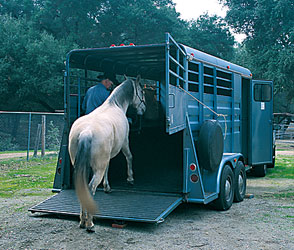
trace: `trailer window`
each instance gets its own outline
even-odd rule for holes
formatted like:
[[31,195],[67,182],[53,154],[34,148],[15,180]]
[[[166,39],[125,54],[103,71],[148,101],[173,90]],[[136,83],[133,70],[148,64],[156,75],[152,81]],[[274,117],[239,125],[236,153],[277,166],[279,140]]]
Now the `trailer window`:
[[254,87],[254,100],[260,102],[267,102],[271,101],[272,97],[272,89],[271,85],[267,84],[255,84]]
[[217,94],[219,95],[228,96],[232,96],[232,73],[224,71],[220,69],[219,68],[216,72],[217,88]]

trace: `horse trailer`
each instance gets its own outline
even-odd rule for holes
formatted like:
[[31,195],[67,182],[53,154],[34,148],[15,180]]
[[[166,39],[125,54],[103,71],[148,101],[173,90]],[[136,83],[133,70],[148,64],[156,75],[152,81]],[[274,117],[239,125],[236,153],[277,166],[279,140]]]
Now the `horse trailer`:
[[94,217],[104,219],[159,223],[181,203],[195,203],[210,204],[219,210],[228,210],[234,201],[239,202],[243,200],[246,192],[246,171],[249,167],[259,176],[265,175],[266,168],[274,165],[272,126],[273,112],[273,86],[271,81],[253,80],[251,72],[245,68],[178,43],[167,32],[165,44],[116,46],[101,48],[72,50],[67,54],[64,82],[65,126],[56,169],[53,190],[57,194],[28,210],[32,212],[79,215],[80,206],[74,190],[73,175],[73,168],[70,162],[68,150],[68,137],[71,126],[76,119],[82,115],[81,103],[87,89],[95,84],[97,73],[108,71],[114,72],[118,78],[124,75],[135,78],[139,73],[143,80],[147,109],[142,117],[136,116],[130,109],[127,114],[130,119],[130,147],[133,155],[134,185],[130,186],[126,183],[127,174],[125,158],[120,154],[111,160],[109,170],[109,180],[113,190],[110,194],[103,193],[103,187],[99,186],[93,199],[98,203],[99,210]]

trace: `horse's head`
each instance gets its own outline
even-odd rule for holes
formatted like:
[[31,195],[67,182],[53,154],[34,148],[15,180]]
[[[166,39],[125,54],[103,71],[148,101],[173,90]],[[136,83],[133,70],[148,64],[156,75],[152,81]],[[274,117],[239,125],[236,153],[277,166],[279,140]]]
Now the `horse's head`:
[[141,77],[138,75],[135,82],[134,83],[134,89],[135,89],[133,98],[132,105],[137,111],[137,114],[142,116],[146,109],[145,99],[145,95],[143,90],[140,84]]

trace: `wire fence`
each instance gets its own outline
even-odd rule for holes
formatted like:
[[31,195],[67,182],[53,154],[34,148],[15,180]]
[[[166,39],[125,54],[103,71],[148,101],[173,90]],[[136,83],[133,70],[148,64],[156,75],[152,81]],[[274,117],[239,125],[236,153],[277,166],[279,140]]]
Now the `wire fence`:
[[60,146],[64,124],[64,117],[63,113],[48,113],[26,112],[12,112],[0,111],[0,151],[28,151],[27,159],[30,151],[34,151],[35,156],[41,149],[42,156],[45,151],[58,151]]
[[[12,112],[0,111],[0,151],[23,151],[27,152],[27,159],[29,159],[29,153],[34,151],[34,155],[41,153],[43,155],[45,151],[57,151],[59,150],[62,138],[64,123],[64,113],[48,113],[26,112]],[[279,142],[288,141],[294,145],[294,121],[289,122],[285,121],[278,124],[274,124],[274,135],[275,139],[281,141]]]
[[283,140],[294,140],[294,122],[289,123],[291,124],[285,123],[278,124],[274,126],[275,128],[274,132],[275,136],[276,139]]

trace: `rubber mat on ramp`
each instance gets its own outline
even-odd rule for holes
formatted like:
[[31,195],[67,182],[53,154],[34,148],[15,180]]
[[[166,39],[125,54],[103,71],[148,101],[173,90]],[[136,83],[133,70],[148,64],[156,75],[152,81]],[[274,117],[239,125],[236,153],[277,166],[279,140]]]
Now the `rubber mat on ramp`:
[[[152,223],[158,223],[163,222],[164,218],[180,204],[182,203],[182,196],[179,194],[175,195],[167,194],[161,194],[140,192],[120,191],[114,190],[109,194],[104,193],[102,190],[97,190],[94,199],[98,205],[98,211],[94,217],[104,219],[108,219],[128,221],[136,221]],[[74,190],[64,190],[59,193],[35,206],[28,210],[32,212],[51,213],[58,214],[79,215],[80,211],[80,205]]]

